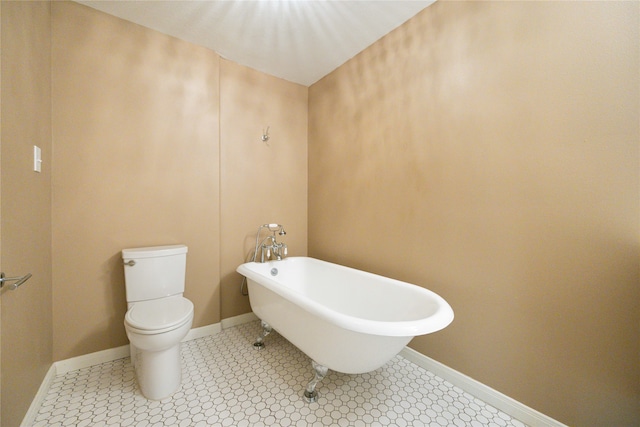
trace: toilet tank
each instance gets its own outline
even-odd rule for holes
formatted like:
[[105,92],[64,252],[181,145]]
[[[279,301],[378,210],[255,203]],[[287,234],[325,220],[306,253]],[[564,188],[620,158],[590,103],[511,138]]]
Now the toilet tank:
[[121,250],[124,263],[125,282],[127,303],[155,299],[183,293],[185,285],[186,259],[188,248],[184,245],[171,245],[167,246],[146,247],[126,249]]

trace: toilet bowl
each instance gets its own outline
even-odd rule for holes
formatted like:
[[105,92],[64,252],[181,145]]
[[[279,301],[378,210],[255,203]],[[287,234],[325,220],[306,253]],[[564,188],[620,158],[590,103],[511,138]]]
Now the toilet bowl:
[[146,301],[133,304],[125,316],[125,329],[132,347],[132,362],[135,368],[138,384],[143,395],[152,400],[161,400],[171,395],[179,386],[181,382],[180,342],[188,333],[192,325],[194,311],[192,302],[180,296],[175,296],[151,301]]
[[181,381],[180,343],[191,329],[194,315],[194,307],[192,302],[183,297],[185,278],[187,246],[182,245],[124,249],[122,253],[125,269],[125,281],[128,307],[124,321],[125,330],[130,342],[131,359],[141,393],[147,398],[153,400],[161,400],[171,395],[179,388]]

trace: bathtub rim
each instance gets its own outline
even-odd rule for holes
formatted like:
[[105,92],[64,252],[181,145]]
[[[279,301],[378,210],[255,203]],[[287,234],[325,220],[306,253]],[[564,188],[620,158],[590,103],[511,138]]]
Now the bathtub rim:
[[[417,285],[357,269],[311,257],[300,256],[287,258],[281,261],[271,261],[263,263],[250,262],[239,265],[236,271],[240,274],[286,299],[298,305],[305,310],[335,325],[351,331],[375,335],[399,337],[412,337],[429,334],[445,328],[454,320],[454,313],[450,305],[441,296],[430,290]],[[301,293],[280,285],[278,281],[255,270],[256,266],[266,265],[269,271],[272,267],[277,267],[288,260],[295,260],[300,259],[318,263],[327,264],[334,268],[342,269],[375,278],[381,278],[391,283],[395,286],[417,288],[412,290],[420,292],[436,303],[437,307],[436,312],[428,317],[416,320],[398,321],[386,321],[366,319],[342,313],[322,305]]]

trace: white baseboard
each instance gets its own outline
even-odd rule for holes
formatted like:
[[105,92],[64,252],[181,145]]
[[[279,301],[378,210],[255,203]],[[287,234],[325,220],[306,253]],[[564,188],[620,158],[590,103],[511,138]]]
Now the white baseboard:
[[[76,357],[60,361],[54,363],[55,371],[54,376],[65,374],[71,371],[127,357],[130,355],[129,350],[129,344],[119,347],[105,350]],[[217,334],[223,330],[228,328],[257,320],[257,316],[253,312],[225,319],[218,323],[191,329],[182,342]]]
[[41,406],[44,401],[54,379],[57,374],[55,364],[52,364],[44,378],[20,426],[23,427],[31,427],[35,422],[36,417]]
[[502,411],[516,419],[524,423],[533,427],[567,427],[566,425],[519,402],[467,376],[406,346],[399,354],[406,359],[426,369],[492,406]]
[[222,319],[221,323],[222,329],[225,329],[254,321],[259,320],[259,319],[253,312],[249,312],[244,314],[224,319]]
[[210,335],[214,335],[222,331],[220,322],[215,324],[213,324],[201,327],[196,328],[192,328],[187,335],[182,341],[183,342],[205,337]]
[[95,365],[127,357],[129,356],[129,345],[125,345],[118,347],[96,352],[60,361],[54,363],[56,370],[56,375],[62,375],[74,370],[81,369]]

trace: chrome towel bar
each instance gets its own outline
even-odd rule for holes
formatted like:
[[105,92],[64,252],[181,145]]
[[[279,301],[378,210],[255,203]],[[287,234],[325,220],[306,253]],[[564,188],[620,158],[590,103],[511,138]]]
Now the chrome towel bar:
[[28,280],[32,275],[31,273],[27,273],[26,275],[18,277],[6,277],[4,273],[0,273],[0,288],[4,288],[5,282],[13,281],[17,282],[9,286],[9,289],[14,290],[16,289]]

